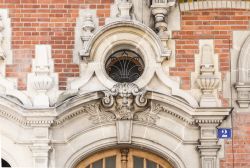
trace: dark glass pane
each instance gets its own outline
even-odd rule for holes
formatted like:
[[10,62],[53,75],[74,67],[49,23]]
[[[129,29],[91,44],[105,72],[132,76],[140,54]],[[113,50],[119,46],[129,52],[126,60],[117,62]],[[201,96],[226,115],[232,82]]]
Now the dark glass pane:
[[111,156],[113,157],[107,157],[105,160],[105,168],[116,168],[116,156]]
[[115,52],[111,54],[106,62],[105,67],[107,73],[111,78],[117,82],[123,83],[126,82],[132,82],[136,80],[140,77],[143,72],[144,68],[144,63],[140,55],[135,52],[131,50],[125,50],[127,49],[123,50],[120,50]]
[[157,164],[155,162],[148,160],[146,160],[146,168],[157,168]]
[[3,159],[1,159],[1,167],[11,167],[9,163]]
[[144,166],[144,162],[143,164],[144,159],[139,157],[134,156],[133,159],[133,167],[136,168],[143,168]]
[[92,167],[95,168],[103,168],[102,164],[103,166],[103,160],[101,160],[103,159],[99,160],[95,162],[94,162]]

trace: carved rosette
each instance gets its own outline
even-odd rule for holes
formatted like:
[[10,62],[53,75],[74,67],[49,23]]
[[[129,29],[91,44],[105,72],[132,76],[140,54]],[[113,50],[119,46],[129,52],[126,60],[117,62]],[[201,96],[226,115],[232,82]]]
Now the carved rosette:
[[135,111],[137,111],[135,109],[139,107],[143,107],[147,105],[147,99],[143,96],[145,96],[145,91],[139,89],[138,86],[132,83],[117,83],[111,90],[107,91],[104,92],[104,96],[102,100],[102,103],[104,107],[112,109],[113,112],[118,120],[127,119],[133,119]]

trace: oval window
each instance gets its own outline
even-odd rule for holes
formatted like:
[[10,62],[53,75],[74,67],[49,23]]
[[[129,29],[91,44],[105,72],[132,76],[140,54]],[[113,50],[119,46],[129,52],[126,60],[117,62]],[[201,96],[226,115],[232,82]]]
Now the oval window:
[[142,74],[144,70],[144,63],[140,55],[135,52],[131,50],[125,49],[121,50],[116,51],[109,56],[105,64],[105,69],[110,78],[111,78],[115,81],[121,83],[126,83],[124,82],[130,83],[128,82],[133,82],[139,78]]

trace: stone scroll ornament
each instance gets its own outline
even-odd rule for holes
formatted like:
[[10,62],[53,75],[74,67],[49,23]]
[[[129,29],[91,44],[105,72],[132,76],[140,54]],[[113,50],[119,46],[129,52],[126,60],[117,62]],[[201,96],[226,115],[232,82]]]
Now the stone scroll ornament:
[[114,85],[112,89],[107,91],[104,91],[104,96],[102,99],[102,104],[107,110],[105,111],[109,111],[115,114],[116,120],[130,120],[134,118],[134,115],[136,111],[141,108],[146,107],[147,103],[147,99],[145,97],[145,91],[138,88],[138,86],[132,83],[116,83],[118,84]]
[[87,113],[89,116],[89,120],[91,120],[93,124],[97,124],[101,123],[114,121],[119,120],[133,120],[143,122],[150,124],[155,124],[158,118],[158,113],[164,109],[160,104],[156,104],[151,101],[150,106],[148,101],[145,96],[146,91],[143,89],[139,89],[138,86],[132,83],[118,83],[109,90],[103,91],[104,95],[100,102],[96,102],[92,104],[85,105],[81,111]]

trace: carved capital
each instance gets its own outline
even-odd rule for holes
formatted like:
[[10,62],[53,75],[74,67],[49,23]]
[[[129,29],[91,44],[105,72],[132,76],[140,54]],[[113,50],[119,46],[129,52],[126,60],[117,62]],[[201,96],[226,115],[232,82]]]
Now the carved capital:
[[237,83],[235,86],[237,93],[237,103],[239,104],[240,108],[248,108],[250,103],[250,86],[249,84]]

